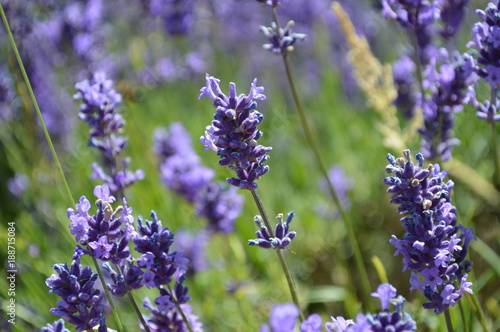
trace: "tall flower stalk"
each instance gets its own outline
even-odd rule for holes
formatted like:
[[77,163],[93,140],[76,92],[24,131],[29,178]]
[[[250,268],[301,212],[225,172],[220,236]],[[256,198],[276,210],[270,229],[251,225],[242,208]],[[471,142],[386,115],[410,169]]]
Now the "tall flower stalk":
[[[22,61],[5,14],[2,4],[0,4],[0,12],[5,27],[9,37],[10,42],[14,52],[24,80],[35,109],[41,124],[45,137],[50,149],[53,158],[64,185],[66,193],[66,198],[71,206],[75,201],[73,197],[64,173],[55,150],[37,101]],[[117,311],[114,306],[113,301],[109,293],[106,289],[104,280],[101,269],[94,258],[94,264],[99,276],[101,282],[106,292],[106,296],[110,304],[116,322],[118,331],[123,331],[123,327]]]
[[[283,251],[291,241],[283,241],[289,232],[283,230],[288,230],[288,221],[285,226],[281,220],[278,224],[274,233],[262,202],[257,192],[257,180],[269,171],[269,166],[263,164],[270,158],[267,154],[272,148],[258,145],[257,141],[264,135],[256,128],[262,121],[264,116],[256,110],[257,104],[256,100],[265,100],[264,87],[258,86],[256,78],[252,83],[248,95],[243,94],[237,95],[235,83],[229,83],[229,96],[224,95],[219,86],[220,80],[206,73],[206,86],[201,89],[199,99],[206,96],[213,101],[213,105],[216,109],[212,124],[206,127],[205,135],[200,137],[200,141],[205,147],[205,151],[212,150],[216,151],[220,158],[219,165],[228,167],[235,172],[235,176],[226,180],[230,185],[250,191],[262,217],[257,217],[257,223],[260,229],[258,235],[261,240],[268,241],[269,246],[259,244],[260,240],[248,241],[252,245],[258,245],[264,248],[271,248],[275,249],[286,277],[293,301],[300,308],[297,292],[294,280],[284,257]],[[302,322],[304,316],[301,312],[300,317]],[[264,221],[264,227],[259,221]]]
[[322,175],[325,179],[328,185],[328,189],[344,223],[349,241],[353,250],[356,266],[360,277],[363,290],[364,306],[370,306],[370,301],[369,297],[370,289],[369,281],[361,251],[350,219],[344,208],[340,199],[328,174],[328,170],[317,145],[303,107],[300,100],[292,73],[288,57],[289,51],[293,50],[293,45],[296,41],[305,39],[305,35],[290,32],[292,24],[289,22],[285,28],[281,28],[276,11],[276,7],[281,4],[281,1],[267,1],[266,3],[271,10],[273,19],[272,27],[269,29],[262,29],[270,40],[270,44],[264,44],[265,48],[282,57],[287,77],[290,87],[293,99],[299,114],[301,124],[307,141],[313,151],[317,164]]

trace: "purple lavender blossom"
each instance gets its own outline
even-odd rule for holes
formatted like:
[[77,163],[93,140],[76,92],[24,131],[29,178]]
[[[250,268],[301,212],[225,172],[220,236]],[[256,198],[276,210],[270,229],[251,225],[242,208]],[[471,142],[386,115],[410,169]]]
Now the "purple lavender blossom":
[[174,122],[170,124],[169,129],[161,128],[156,129],[153,135],[153,152],[160,158],[160,162],[162,162],[166,159],[174,155],[182,155],[191,154],[193,150],[190,135],[180,122]]
[[226,234],[232,233],[234,230],[234,223],[241,213],[243,206],[244,198],[237,193],[237,189],[232,186],[229,187],[223,183],[215,183],[211,182],[206,185],[199,193],[195,201],[195,207],[197,215],[201,217],[206,217],[209,223],[208,230],[215,232],[220,232]]
[[264,88],[256,86],[256,78],[252,83],[249,94],[236,96],[236,87],[235,83],[230,83],[230,93],[228,98],[219,88],[219,80],[206,74],[206,86],[201,89],[199,99],[205,96],[211,99],[216,110],[211,126],[207,126],[205,136],[200,137],[200,142],[206,147],[205,151],[211,149],[217,152],[221,159],[218,163],[222,166],[227,166],[236,173],[237,177],[226,179],[228,183],[242,189],[254,190],[259,186],[254,182],[269,171],[269,167],[262,164],[270,158],[265,154],[273,149],[257,144],[257,140],[262,137],[262,132],[256,128],[263,121],[263,115],[254,109],[258,106],[256,100],[265,100],[267,96],[263,95]]
[[15,102],[16,96],[11,75],[8,69],[5,65],[0,65],[0,123],[5,122],[13,118],[16,112],[17,106]]
[[500,57],[500,15],[499,4],[495,4],[490,2],[485,11],[477,10],[476,12],[483,21],[476,23],[472,29],[473,39],[467,46],[475,46],[479,54],[478,58],[476,60],[479,66],[476,69],[479,76],[483,78],[485,82],[489,82],[492,89],[496,88],[500,81],[498,58]]
[[305,321],[301,323],[300,328],[301,332],[321,332],[322,330],[322,321],[321,317],[317,314],[311,314]]
[[20,173],[17,173],[11,178],[7,181],[7,186],[9,190],[13,195],[17,197],[21,197],[28,188],[30,183],[29,179],[26,174],[22,173],[18,172]]
[[339,316],[335,318],[331,316],[332,322],[327,322],[325,325],[327,332],[342,332],[346,331],[347,327],[354,324],[354,321],[351,319],[347,319],[347,320],[343,317]]
[[[351,203],[348,196],[347,197],[347,192],[351,190],[354,186],[354,182],[352,178],[348,177],[345,172],[341,165],[334,165],[328,170],[328,175],[331,182],[332,183],[341,203],[342,207],[347,210],[350,208]],[[330,192],[328,188],[328,184],[325,180],[321,180],[319,184],[321,189],[326,194],[330,196]]]
[[[148,298],[144,298],[143,307],[151,312],[151,316],[146,319],[149,328],[151,332],[187,332],[189,331],[182,318],[181,314],[174,308],[173,310],[165,311],[160,310],[154,306]],[[194,332],[203,332],[202,323],[198,321],[198,316],[194,315],[191,306],[188,304],[181,304],[180,306],[188,321],[193,331]],[[144,327],[142,325],[140,330],[145,331]]]
[[300,313],[296,305],[291,303],[285,303],[287,304],[276,305],[271,309],[270,318],[270,327],[266,324],[262,325],[259,332],[288,332],[293,331],[296,324],[296,321]]
[[93,74],[93,81],[85,80],[76,84],[74,88],[78,91],[74,96],[75,100],[82,100],[82,104],[80,108],[79,118],[87,123],[92,128],[89,132],[89,145],[98,149],[103,155],[104,166],[107,172],[96,163],[92,165],[93,170],[92,179],[99,179],[109,186],[112,192],[122,196],[125,189],[137,181],[144,178],[144,172],[141,170],[134,172],[128,170],[130,159],[124,158],[120,169],[116,159],[120,156],[127,142],[127,138],[120,135],[126,123],[121,114],[117,112],[116,108],[122,102],[122,96],[114,90],[112,81],[106,78],[106,75],[102,72],[97,72]]
[[211,181],[214,176],[215,171],[200,164],[200,157],[193,152],[189,154],[175,154],[166,159],[160,166],[161,174],[161,178],[165,185],[179,194],[186,198],[187,202],[194,202],[200,191]]
[[440,17],[440,10],[436,2],[425,0],[413,0],[409,1],[405,0],[382,0],[382,13],[384,17],[392,19],[398,22],[403,27],[409,30],[416,30],[422,27],[428,26]]
[[256,233],[258,238],[254,240],[248,240],[248,244],[252,246],[258,246],[262,248],[269,249],[271,248],[276,249],[283,249],[287,247],[296,236],[296,231],[289,231],[289,225],[295,215],[293,212],[290,212],[287,217],[286,221],[283,221],[283,214],[279,214],[277,217],[278,223],[275,230],[275,237],[271,237],[270,233],[266,226],[263,225],[262,220],[260,216],[256,216],[254,220],[257,225],[260,229]]
[[465,15],[467,11],[467,6],[470,0],[442,0],[440,6],[440,21],[443,27],[440,33],[444,39],[448,39],[452,38],[456,34],[460,27],[463,21]]
[[404,56],[393,64],[393,76],[395,84],[397,88],[398,97],[394,100],[394,104],[403,114],[408,119],[412,118],[415,111],[416,103],[415,88],[415,78],[413,77],[416,67],[414,62],[409,56]]
[[93,287],[97,279],[97,274],[92,274],[92,270],[88,267],[83,267],[80,263],[80,258],[77,254],[69,268],[66,264],[57,264],[52,267],[58,272],[46,280],[46,285],[52,289],[48,293],[54,293],[63,299],[57,303],[57,308],[53,308],[49,311],[55,315],[63,318],[71,324],[76,326],[76,331],[87,331],[100,324],[98,331],[103,332],[108,331],[105,324],[103,298],[99,290]]
[[[382,306],[382,311],[376,314],[367,313],[366,315],[358,314],[355,322],[352,320],[346,320],[342,317],[332,318],[332,322],[325,323],[325,327],[328,332],[381,332],[388,331],[407,332],[416,331],[417,325],[410,315],[403,311],[405,299],[401,296],[396,296],[397,292],[395,288],[389,284],[385,283],[380,285],[375,293],[372,293],[372,296],[377,297],[381,300]],[[390,312],[390,303],[394,306],[396,312]]]
[[111,261],[115,264],[124,264],[126,259],[130,257],[128,242],[134,233],[133,224],[134,220],[132,214],[132,209],[127,206],[125,198],[123,201],[123,206],[118,206],[114,212],[109,202],[114,201],[114,197],[109,196],[109,188],[106,186],[96,186],[94,193],[98,199],[96,202],[97,212],[95,215],[89,215],[90,203],[86,197],[82,196],[79,202],[76,206],[76,213],[73,208],[68,208],[67,215],[71,221],[69,225],[71,229],[70,233],[76,236],[76,241],[83,245],[92,248],[92,256],[105,261]]
[[111,293],[115,296],[121,297],[128,293],[131,290],[138,289],[145,285],[146,279],[146,275],[136,264],[133,260],[129,258],[126,263],[122,262],[116,265],[121,269],[118,272],[114,270],[108,262],[104,263],[103,266],[109,273],[113,283],[107,285],[107,286]]
[[168,34],[173,36],[184,35],[190,32],[192,28],[194,20],[193,14],[194,8],[194,2],[191,0],[151,0],[150,9],[153,15],[161,17],[164,27]]
[[206,270],[208,268],[208,264],[206,254],[206,247],[210,237],[210,233],[205,230],[202,230],[197,233],[192,235],[186,230],[178,230],[176,233],[174,245],[177,251],[183,251],[186,258],[189,259],[190,263],[188,267],[188,273],[194,273]]
[[500,107],[500,99],[495,96],[493,105],[489,100],[486,100],[482,103],[481,103],[474,99],[473,102],[477,110],[476,114],[478,118],[483,119],[487,121],[487,123],[500,122],[500,114],[498,114],[498,110]]
[[[404,158],[395,158],[389,154],[387,158],[390,164],[386,168],[387,173],[395,174],[382,180],[390,188],[386,191],[391,194],[390,202],[399,205],[397,212],[404,216],[401,220],[406,232],[400,239],[393,235],[390,241],[396,249],[395,255],[403,254],[404,271],[408,269],[412,271],[411,281],[412,289],[419,289],[429,301],[422,306],[427,309],[434,309],[435,314],[439,314],[447,307],[454,304],[465,292],[472,292],[470,285],[467,281],[467,273],[473,263],[465,259],[470,241],[474,238],[473,231],[457,224],[456,215],[456,209],[451,203],[451,194],[454,184],[451,180],[444,182],[447,172],[441,172],[438,163],[423,169],[424,157],[419,152],[416,156],[417,164],[413,164],[409,150],[404,150]],[[452,292],[454,301],[449,300]],[[424,278],[421,282],[420,276]]]
[[70,330],[66,329],[65,324],[63,319],[59,319],[52,324],[47,324],[47,326],[41,328],[41,332],[70,332]]
[[170,249],[174,241],[174,234],[170,231],[168,227],[162,227],[162,224],[154,211],[151,214],[152,221],[146,221],[145,224],[140,216],[138,220],[138,233],[134,236],[133,241],[136,246],[135,250],[143,255],[137,259],[139,267],[144,271],[154,273],[154,281],[156,288],[163,285],[170,284],[174,275],[180,271],[182,275],[187,269],[188,260],[184,256],[183,251],[171,251]]
[[424,72],[426,78],[423,83],[424,87],[428,87],[433,96],[426,96],[421,102],[424,118],[424,127],[419,129],[419,133],[424,137],[421,142],[423,157],[433,160],[438,159],[444,161],[452,159],[452,150],[453,146],[458,145],[459,141],[453,136],[454,118],[454,113],[458,112],[463,110],[463,105],[469,102],[474,96],[473,85],[478,77],[474,72],[474,63],[471,57],[467,54],[461,56],[457,53],[453,55],[452,61],[441,64],[438,71],[438,64],[442,58],[448,60],[448,55],[446,49],[441,49],[439,53],[439,59],[433,59]]
[[269,43],[263,45],[263,48],[270,51],[275,54],[279,55],[283,55],[293,50],[293,46],[297,41],[301,41],[305,40],[307,36],[301,33],[294,33],[291,29],[294,24],[294,21],[289,21],[285,27],[286,28],[278,28],[275,22],[272,22],[270,27],[261,26],[260,29],[265,36],[269,39]]

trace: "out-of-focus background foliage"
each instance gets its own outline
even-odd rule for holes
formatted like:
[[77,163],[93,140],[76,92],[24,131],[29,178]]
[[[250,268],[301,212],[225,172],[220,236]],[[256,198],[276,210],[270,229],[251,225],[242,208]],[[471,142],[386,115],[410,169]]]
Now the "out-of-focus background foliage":
[[[297,215],[291,226],[298,234],[286,256],[298,284],[301,301],[307,304],[307,311],[320,313],[325,322],[331,316],[354,317],[360,310],[360,285],[342,221],[320,184],[321,178],[311,150],[304,137],[287,82],[281,58],[261,49],[265,39],[257,27],[271,23],[270,11],[253,0],[183,1],[190,14],[185,22],[169,23],[160,1],[47,0],[29,1],[1,0],[3,4],[74,198],[84,195],[90,198],[97,181],[91,180],[91,163],[99,159],[97,152],[87,146],[88,126],[77,118],[79,106],[72,101],[73,85],[97,69],[105,71],[125,98],[120,108],[127,122],[125,129],[130,141],[124,153],[132,158],[132,168],[142,168],[147,176],[125,194],[135,216],[149,216],[152,209],[173,232],[181,228],[196,231],[206,224],[195,215],[193,206],[161,184],[157,159],[152,150],[154,129],[179,121],[187,128],[205,166],[214,168],[220,181],[230,176],[229,171],[219,166],[215,153],[204,153],[198,139],[212,119],[213,110],[208,100],[197,100],[206,72],[221,79],[223,89],[232,81],[245,93],[254,77],[264,86],[267,100],[259,103],[259,111],[264,114],[262,144],[274,147],[268,164],[272,170],[259,181],[259,192],[270,215],[294,211]],[[404,232],[383,184],[387,153],[398,154],[383,145],[383,135],[374,127],[380,116],[365,106],[365,98],[356,86],[345,57],[347,46],[328,1],[293,0],[277,9],[281,21],[295,20],[294,31],[308,34],[308,40],[297,44],[290,57],[302,101],[327,165],[340,165],[353,184],[348,196],[351,205],[348,209],[368,270],[373,291],[381,283],[371,260],[376,256],[383,262],[389,280],[408,301],[405,308],[419,324],[419,331],[443,331],[445,319],[421,308],[423,295],[409,292],[409,272],[401,272],[402,264],[388,241],[392,234],[399,236]],[[52,264],[70,261],[75,243],[68,230],[67,199],[3,27],[0,31],[0,83],[11,90],[0,90],[0,261],[6,262],[7,222],[16,221],[17,319],[14,327],[5,322],[7,278],[4,268],[0,274],[2,331],[34,331],[57,318],[48,313],[59,298],[49,292],[44,280],[53,273]],[[212,236],[206,250],[210,267],[188,278],[193,307],[207,331],[255,331],[267,319],[272,305],[291,301],[284,276],[273,252],[246,245],[256,230],[253,218],[258,212],[249,192],[240,192],[245,198],[244,209],[237,221],[235,234]],[[492,205],[480,195],[481,187],[474,188],[454,176],[453,168],[450,176],[456,183],[452,199],[459,213],[459,221],[475,230],[479,240],[471,245],[470,257],[473,261],[474,287],[493,331],[500,331],[500,248],[499,205]],[[392,63],[410,46],[405,35],[395,24],[383,21],[376,1],[341,0],[359,32],[367,37],[374,53],[384,63]],[[454,149],[454,157],[490,183],[493,176],[491,127],[476,118],[474,109],[470,106],[456,116],[455,133],[462,143]],[[477,20],[474,9],[486,7],[486,1],[471,1],[465,23],[448,48],[466,52],[473,22]],[[117,301],[121,318],[129,331],[138,331],[137,319],[126,301]],[[462,299],[473,331],[481,331],[466,298]],[[135,294],[136,299],[156,295],[143,288]],[[419,136],[408,147],[414,155],[419,150]],[[460,326],[458,307],[451,311],[456,326]],[[403,127],[408,123],[400,116]]]

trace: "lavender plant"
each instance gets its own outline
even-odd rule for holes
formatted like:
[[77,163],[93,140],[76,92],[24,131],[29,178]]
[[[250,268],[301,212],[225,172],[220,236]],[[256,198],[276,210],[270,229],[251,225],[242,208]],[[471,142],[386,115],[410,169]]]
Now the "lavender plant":
[[497,131],[496,122],[500,121],[500,117],[497,113],[498,109],[498,99],[497,92],[499,80],[499,73],[500,67],[498,63],[498,55],[500,51],[500,44],[498,41],[500,26],[500,21],[498,18],[500,11],[500,4],[496,4],[490,2],[485,11],[477,9],[476,13],[483,21],[477,22],[472,29],[473,41],[469,42],[467,46],[475,46],[479,53],[476,60],[475,70],[482,80],[490,84],[491,91],[491,95],[490,99],[483,102],[475,101],[474,105],[477,109],[477,117],[483,119],[491,125],[496,179],[497,184],[500,183],[500,156]]
[[382,180],[390,188],[386,191],[391,194],[390,202],[399,205],[397,212],[403,215],[401,221],[406,232],[400,239],[393,235],[390,242],[397,249],[395,255],[403,255],[403,271],[408,269],[412,271],[410,282],[411,290],[416,289],[423,293],[428,302],[424,303],[423,307],[427,309],[433,309],[436,314],[440,314],[450,306],[455,306],[458,300],[463,296],[464,292],[472,293],[472,283],[467,281],[472,262],[466,259],[470,242],[474,239],[473,230],[457,223],[456,210],[451,201],[451,194],[454,184],[451,180],[445,182],[448,172],[440,170],[440,166],[436,164],[424,168],[424,159],[421,153],[416,154],[417,163],[413,164],[409,150],[403,151],[404,158],[396,158],[389,154],[387,158],[390,162],[385,171],[393,175]]
[[[98,325],[98,332],[107,332],[107,327],[105,322],[103,298],[99,290],[93,287],[97,279],[97,274],[93,274],[91,268],[80,265],[80,259],[81,253],[76,249],[71,266],[68,268],[67,264],[57,264],[52,267],[58,272],[47,279],[46,283],[51,289],[50,293],[54,293],[61,297],[62,300],[58,302],[57,308],[52,308],[51,313],[57,316],[63,317],[68,322],[76,327],[76,331],[91,331],[94,327]],[[56,322],[49,331],[63,331],[64,327],[64,323]]]
[[144,173],[141,169],[134,172],[128,170],[130,159],[126,158],[122,160],[122,165],[120,165],[118,159],[126,145],[128,139],[124,136],[120,135],[126,122],[121,115],[116,109],[122,100],[122,96],[114,90],[112,81],[106,78],[106,75],[102,72],[94,73],[92,81],[86,80],[77,83],[75,87],[77,92],[74,96],[74,100],[83,100],[80,109],[79,118],[87,123],[92,128],[89,132],[89,146],[96,148],[102,153],[104,169],[96,163],[92,164],[93,172],[92,178],[101,180],[107,185],[112,192],[120,197],[123,197],[124,190],[137,181],[144,178]]
[[[229,184],[242,189],[250,190],[265,225],[257,234],[260,239],[248,243],[252,245],[257,245],[266,248],[266,243],[276,243],[275,248],[285,274],[294,303],[299,307],[299,303],[295,284],[282,251],[291,241],[296,234],[288,231],[288,225],[291,220],[292,214],[287,223],[279,222],[276,228],[276,239],[261,200],[256,191],[258,185],[254,182],[269,171],[269,166],[263,164],[270,158],[266,153],[273,149],[269,147],[265,147],[256,143],[262,136],[262,132],[256,128],[262,121],[264,117],[261,113],[255,110],[257,106],[256,100],[265,100],[264,87],[256,87],[257,78],[252,82],[249,94],[236,95],[236,85],[231,82],[229,86],[230,92],[229,97],[222,92],[219,86],[220,80],[206,74],[206,86],[201,89],[199,99],[206,96],[213,101],[213,105],[216,109],[211,126],[206,127],[205,136],[200,136],[200,141],[207,151],[211,149],[217,152],[220,158],[219,165],[228,167],[235,172],[237,177],[233,177],[226,180]],[[300,312],[301,321],[304,317]]]

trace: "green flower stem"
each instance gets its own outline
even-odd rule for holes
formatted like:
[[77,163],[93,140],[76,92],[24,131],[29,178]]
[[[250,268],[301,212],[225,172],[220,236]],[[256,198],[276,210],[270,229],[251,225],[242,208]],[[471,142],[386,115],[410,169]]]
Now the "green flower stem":
[[69,205],[74,206],[74,201],[63,171],[61,165],[59,161],[46,126],[38,104],[25,69],[17,47],[9,25],[2,5],[0,3],[0,13],[10,41],[12,47],[14,52],[23,77],[32,101],[41,124],[46,140],[48,144],[55,163],[61,176],[65,188],[66,194],[66,199],[68,199]]
[[[300,313],[299,318],[301,322],[305,320],[305,318],[301,308],[300,303],[298,299],[298,294],[294,280],[290,270],[283,254],[282,249],[277,249],[276,252],[280,260],[281,265],[283,270],[285,274],[288,285],[293,301],[298,308]],[[273,238],[275,237],[273,230],[270,223],[266,212],[258,194],[256,190],[251,190],[252,195],[260,213],[266,227]]]
[[[494,155],[494,166],[495,185],[500,185],[500,161],[499,150],[498,135],[496,127],[496,122],[492,120],[491,124],[492,128],[492,136]],[[495,105],[496,99],[497,88],[495,88],[491,90],[491,96],[490,101],[491,105]]]
[[480,323],[483,328],[484,332],[490,332],[484,313],[477,297],[476,294],[471,294],[467,293],[466,295],[468,298],[472,308],[476,315]]
[[424,91],[422,73],[422,66],[420,60],[418,41],[416,31],[413,35],[412,33],[410,37],[411,38],[414,50],[414,61],[416,65],[416,74],[419,87],[422,99],[424,96]]
[[460,312],[461,322],[464,329],[464,332],[469,332],[469,329],[467,324],[467,320],[465,316],[465,312],[462,303],[462,301],[458,301],[459,308]]
[[193,332],[192,328],[180,305],[176,298],[175,299],[174,293],[171,288],[167,283],[167,287],[171,295],[171,297],[175,304],[178,311],[181,315],[183,320],[187,327],[190,332]]
[[111,308],[114,317],[117,325],[118,325],[117,330],[120,331],[118,332],[123,331],[123,327],[117,311],[115,307],[114,303],[108,289],[101,269],[95,257],[93,257],[93,253],[92,248],[88,247],[89,251],[97,271],[100,280]]
[[[146,332],[151,332],[145,320],[136,303],[132,294],[131,289],[127,289],[127,295],[131,304]],[[120,274],[123,275],[123,271],[122,271],[120,266],[116,264],[115,265],[115,266]]]
[[[71,192],[54,147],[41,112],[23,63],[11,30],[2,5],[0,3],[0,13],[12,47],[14,52],[20,69],[32,101],[42,127],[45,137],[50,149],[53,158],[61,177],[66,193],[65,199],[67,199],[70,206],[74,206],[74,202]],[[94,264],[104,289],[117,323],[119,332],[123,331],[122,325],[109,293],[107,290],[101,270],[95,258],[93,258]]]
[[448,332],[454,332],[454,331],[450,315],[449,309],[448,307],[444,310],[444,314],[447,328]]
[[[303,108],[299,98],[288,60],[287,53],[283,54],[283,59],[287,76],[290,86],[293,98],[297,108],[305,135],[309,145],[312,149],[321,172],[328,184],[329,191],[340,214],[344,223],[349,241],[353,250],[356,266],[360,277],[363,290],[363,296],[364,300],[363,307],[368,310],[371,309],[371,301],[369,295],[371,292],[369,281],[364,262],[351,221],[342,205],[331,180],[328,175],[328,171],[323,160],[319,149],[315,142]],[[277,26],[278,32],[280,28],[278,19],[274,8],[272,8],[273,18]]]

